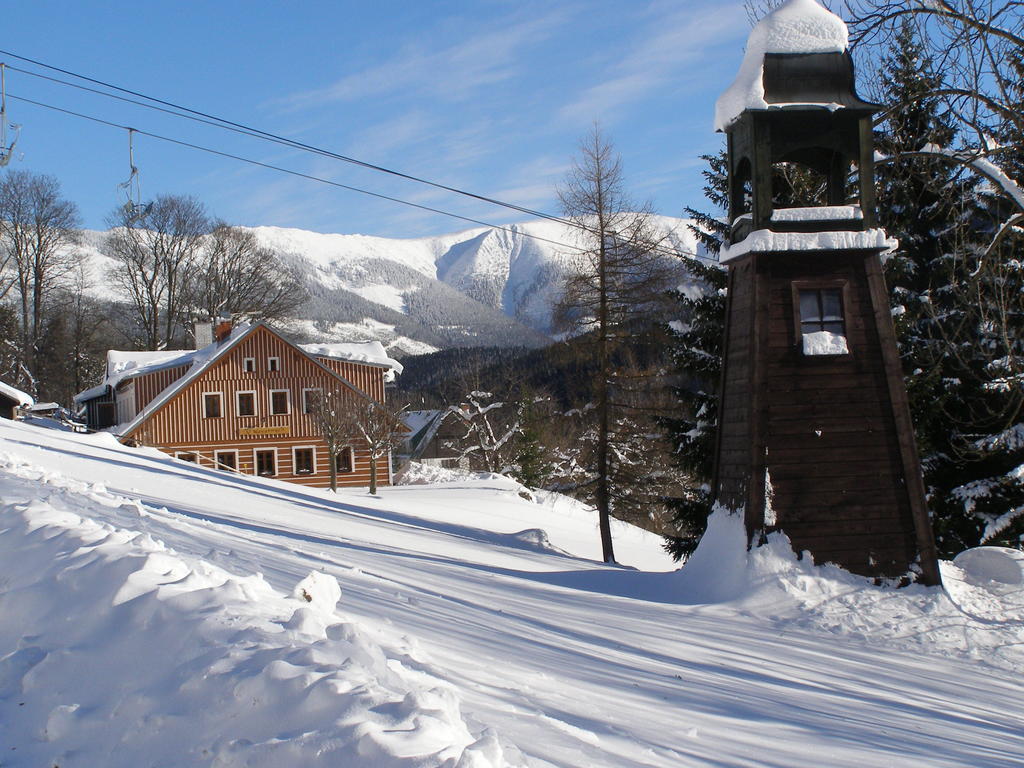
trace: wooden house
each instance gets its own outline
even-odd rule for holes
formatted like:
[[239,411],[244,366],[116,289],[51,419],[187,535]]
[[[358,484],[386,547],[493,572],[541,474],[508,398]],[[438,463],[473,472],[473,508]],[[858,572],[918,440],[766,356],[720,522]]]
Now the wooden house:
[[409,430],[402,452],[403,459],[448,468],[469,469],[469,460],[462,453],[451,446],[459,444],[466,432],[464,411],[458,406],[451,406],[445,409],[412,411],[408,411],[403,414],[403,420]]
[[[894,245],[877,225],[874,200],[872,115],[878,109],[855,94],[853,64],[849,52],[833,48],[838,34],[805,52],[759,52],[752,42],[770,37],[770,26],[752,33],[748,53],[764,60],[744,63],[744,71],[761,78],[759,102],[746,104],[722,126],[728,137],[731,232],[720,257],[728,266],[727,311],[714,491],[717,506],[744,515],[749,545],[755,547],[767,532],[785,531],[797,552],[809,551],[817,562],[834,562],[857,574],[899,579],[912,572],[922,583],[938,584],[939,573],[919,462],[879,255]],[[781,163],[799,167],[819,180],[825,198],[799,208],[777,206]],[[791,2],[775,13],[793,12]],[[746,82],[738,93],[754,92]],[[828,30],[827,23],[807,27]]]
[[[329,487],[330,458],[312,413],[317,398],[325,391],[337,390],[384,403],[385,381],[402,367],[387,357],[381,345],[295,345],[267,326],[261,323],[236,329],[220,325],[214,342],[201,350],[150,352],[108,352],[107,377],[102,384],[75,397],[92,429],[110,429],[122,442],[156,447],[179,459],[230,472],[259,475],[317,487]],[[370,459],[365,445],[355,439],[336,456],[339,486],[369,486]],[[390,462],[378,462],[378,484],[390,483]]]

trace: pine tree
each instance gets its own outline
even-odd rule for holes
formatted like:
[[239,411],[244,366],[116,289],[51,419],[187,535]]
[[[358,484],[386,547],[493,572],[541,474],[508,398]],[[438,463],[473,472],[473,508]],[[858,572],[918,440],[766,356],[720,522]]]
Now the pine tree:
[[965,548],[991,542],[1011,543],[1024,503],[1024,490],[1018,477],[1022,460],[1020,361],[1021,282],[1019,264],[1010,251],[1010,239],[985,256],[1003,211],[998,201],[944,160],[915,154],[928,145],[951,146],[956,138],[951,118],[941,110],[942,81],[909,23],[904,23],[891,47],[881,75],[888,108],[876,137],[878,150],[889,159],[878,167],[879,216],[884,228],[901,242],[886,267],[910,402],[940,554],[949,558]]
[[[711,488],[718,417],[718,385],[720,376],[725,312],[726,270],[714,262],[707,262],[694,258],[685,262],[691,281],[691,290],[676,293],[682,319],[670,324],[673,361],[681,383],[675,390],[681,416],[663,420],[673,439],[675,463],[687,480],[683,494],[670,502],[675,534],[666,538],[665,549],[678,559],[692,553],[704,531],[711,506]],[[725,236],[726,226],[720,218],[686,207],[686,214],[693,219],[691,229],[707,253],[717,255]],[[725,152],[702,157],[710,165],[703,173],[706,180],[705,195],[720,211],[728,210]]]

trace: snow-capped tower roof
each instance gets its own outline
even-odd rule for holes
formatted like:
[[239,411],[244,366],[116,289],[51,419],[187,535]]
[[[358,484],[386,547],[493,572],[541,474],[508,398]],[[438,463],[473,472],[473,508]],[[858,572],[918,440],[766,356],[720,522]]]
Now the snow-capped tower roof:
[[[817,104],[824,106],[854,106],[834,101],[823,101],[818,98],[795,101],[784,101],[766,94],[765,81],[765,60],[767,54],[845,54],[848,46],[848,29],[843,20],[813,0],[789,0],[781,6],[761,19],[750,33],[742,65],[734,82],[717,100],[715,112],[715,129],[722,132],[746,110],[764,110],[776,105]],[[812,88],[819,83],[808,82]]]

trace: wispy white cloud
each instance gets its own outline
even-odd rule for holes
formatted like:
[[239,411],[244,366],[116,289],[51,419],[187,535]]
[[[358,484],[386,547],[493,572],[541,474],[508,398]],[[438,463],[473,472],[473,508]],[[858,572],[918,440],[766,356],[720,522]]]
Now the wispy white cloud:
[[693,65],[705,58],[712,67],[708,52],[723,42],[740,38],[746,31],[743,7],[734,1],[727,4],[712,2],[696,7],[689,2],[681,9],[678,4],[656,4],[649,9],[650,20],[642,34],[638,35],[629,49],[606,68],[603,79],[586,89],[576,98],[560,109],[559,117],[563,122],[585,124],[597,119],[611,121],[628,105],[646,98],[655,90],[676,85],[683,79],[692,82],[699,78],[701,69]]
[[523,49],[541,42],[565,23],[569,14],[560,8],[540,16],[496,26],[488,31],[469,29],[461,40],[438,50],[429,50],[421,42],[403,46],[391,59],[372,67],[345,75],[327,87],[295,94],[278,102],[285,108],[298,109],[383,96],[411,90],[448,101],[457,101],[469,98],[480,89],[508,79],[522,67],[521,53]]

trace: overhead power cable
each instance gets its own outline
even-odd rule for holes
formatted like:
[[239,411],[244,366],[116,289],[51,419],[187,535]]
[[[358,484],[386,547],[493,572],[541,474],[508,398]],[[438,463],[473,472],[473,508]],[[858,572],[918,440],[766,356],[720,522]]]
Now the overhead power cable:
[[[569,220],[522,206],[409,174],[301,142],[253,127],[129,89],[0,49],[0,53],[37,66],[123,93],[178,111],[177,115],[190,120],[192,115],[204,122],[314,153],[344,162],[481,201],[566,225],[583,228]],[[17,67],[18,72],[114,98],[121,98],[114,95],[22,69]],[[131,102],[140,106],[153,107],[147,103]]]
[[387,195],[275,165],[152,132],[124,125],[100,118],[9,93],[8,98],[110,127],[131,131],[137,134],[173,144],[283,173],[408,206],[429,212],[457,219],[562,247],[580,251],[587,250],[582,247],[553,240],[518,230]]
[[[567,227],[593,233],[592,229],[582,223],[409,174],[328,150],[155,97],[1,49],[0,54],[134,97],[130,98],[18,67],[7,65],[12,71],[156,111],[326,157],[522,213],[532,217],[555,222]],[[317,181],[345,189],[508,232],[515,231],[508,228],[435,208],[309,175],[167,137],[142,131],[136,131],[141,134],[173,143]],[[97,122],[121,128],[129,127],[22,98],[23,101]],[[659,247],[654,249],[656,253],[677,257],[684,255],[699,257],[696,253],[688,252],[681,253],[674,249]],[[586,249],[537,236],[520,233],[532,239],[578,250]]]

